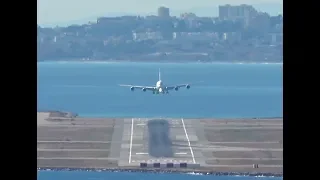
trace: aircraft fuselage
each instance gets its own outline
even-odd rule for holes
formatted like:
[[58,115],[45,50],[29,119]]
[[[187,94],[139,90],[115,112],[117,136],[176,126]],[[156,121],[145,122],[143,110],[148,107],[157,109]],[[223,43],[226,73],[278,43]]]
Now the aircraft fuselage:
[[158,94],[162,93],[163,94],[167,94],[170,92],[166,89],[166,85],[165,87],[163,83],[160,79],[158,82],[157,80],[155,91],[154,89],[153,94]]

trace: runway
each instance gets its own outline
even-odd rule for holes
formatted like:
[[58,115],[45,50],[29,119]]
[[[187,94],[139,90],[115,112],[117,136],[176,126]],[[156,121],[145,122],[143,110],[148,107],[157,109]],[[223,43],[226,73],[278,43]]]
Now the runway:
[[134,164],[138,164],[142,162],[158,162],[162,163],[173,162],[173,163],[177,162],[196,163],[195,154],[199,159],[204,158],[199,150],[193,150],[191,143],[193,141],[198,141],[197,137],[194,131],[190,130],[188,132],[184,119],[155,119],[133,118],[130,120],[125,120],[124,125],[123,142],[128,142],[128,144],[122,144],[120,159],[125,159],[126,156],[128,160],[123,160],[118,164],[121,166],[131,166]]
[[[62,118],[52,117],[47,113],[38,113],[37,145],[38,167],[52,167],[89,168],[140,168],[142,164],[181,164],[195,165],[197,170],[201,170],[229,172],[282,172],[283,168],[283,135],[282,137],[283,130],[282,119],[187,119],[181,118],[177,119],[165,118],[84,118],[80,117],[68,118]],[[253,168],[254,164],[259,164],[259,168]]]

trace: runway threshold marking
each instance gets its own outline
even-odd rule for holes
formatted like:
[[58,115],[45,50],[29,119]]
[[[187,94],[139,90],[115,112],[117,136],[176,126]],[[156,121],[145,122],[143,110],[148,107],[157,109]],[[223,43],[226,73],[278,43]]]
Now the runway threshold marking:
[[194,163],[196,163],[193,151],[191,145],[187,132],[183,118],[181,118],[181,120],[185,134],[188,142],[188,144],[191,154],[193,162]]
[[174,154],[178,155],[186,155],[188,153],[184,152],[181,152],[177,153]]
[[129,154],[129,158],[128,162],[131,163],[132,149],[132,144],[133,136],[133,132],[134,118],[132,118],[131,125],[130,141]]
[[139,123],[141,124],[135,124],[138,126],[142,126],[147,125],[143,123]]

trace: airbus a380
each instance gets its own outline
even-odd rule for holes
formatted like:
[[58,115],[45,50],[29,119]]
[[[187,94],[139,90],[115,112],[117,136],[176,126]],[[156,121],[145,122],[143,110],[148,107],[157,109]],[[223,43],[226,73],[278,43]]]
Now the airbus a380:
[[159,75],[158,73],[159,79],[155,86],[142,86],[130,85],[120,84],[120,86],[129,87],[130,87],[130,90],[133,91],[136,89],[140,89],[144,92],[148,91],[146,90],[152,91],[153,94],[168,94],[169,92],[169,90],[173,90],[177,91],[182,87],[187,87],[185,88],[190,89],[190,85],[188,84],[181,84],[173,86],[168,86],[164,85],[162,80],[161,79],[161,73],[159,68]]

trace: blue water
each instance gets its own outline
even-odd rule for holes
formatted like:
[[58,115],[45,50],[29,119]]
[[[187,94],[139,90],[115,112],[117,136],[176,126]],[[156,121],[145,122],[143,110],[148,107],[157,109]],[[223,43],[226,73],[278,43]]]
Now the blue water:
[[[38,111],[53,110],[62,110],[75,112],[82,116],[100,117],[104,116],[113,117],[181,117],[185,118],[200,117],[282,117],[282,64],[169,64],[117,63],[87,63],[73,62],[63,63],[45,62],[38,64]],[[257,179],[253,177],[202,176],[198,175],[174,174],[129,173],[91,172],[66,172],[38,171],[38,180],[68,180],[72,179],[83,180],[100,180],[104,179],[133,180],[157,179],[178,180],[186,180],[190,179],[203,180],[211,179],[224,180],[229,179],[246,180]],[[194,83],[189,90],[182,88],[177,92],[173,91],[168,95],[153,95],[152,93],[139,91],[131,92],[129,88],[121,87],[116,84],[154,85],[158,79],[158,67],[162,72],[162,80],[169,85],[184,83]],[[263,177],[267,180],[282,179],[282,178]]]
[[[277,117],[282,116],[282,70],[280,64],[153,64],[131,63],[47,63],[38,63],[38,110],[59,110],[72,111],[84,116],[134,117],[182,117],[186,118],[191,117]],[[177,92],[173,91],[168,95],[154,95],[150,92],[144,92],[137,90],[131,92],[129,87],[121,87],[117,84],[154,85],[158,79],[158,68],[161,68],[162,74],[162,79],[166,84],[170,85],[182,83],[194,83],[189,90],[182,88]]]
[[54,172],[50,171],[39,171],[38,174],[38,180],[95,180],[115,180],[113,179],[122,180],[151,180],[149,179],[156,180],[212,180],[253,180],[257,179],[268,180],[282,180],[282,177],[253,177],[245,176],[247,177],[241,176],[216,176],[202,175],[180,174],[164,174],[142,173],[120,172],[83,172],[61,171]]

